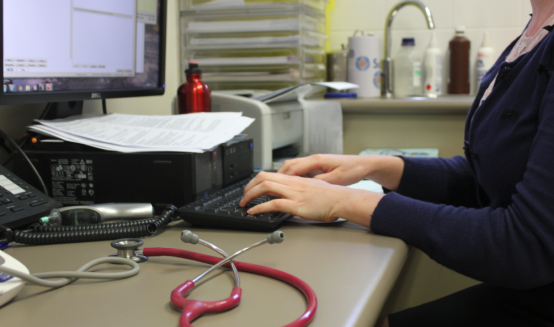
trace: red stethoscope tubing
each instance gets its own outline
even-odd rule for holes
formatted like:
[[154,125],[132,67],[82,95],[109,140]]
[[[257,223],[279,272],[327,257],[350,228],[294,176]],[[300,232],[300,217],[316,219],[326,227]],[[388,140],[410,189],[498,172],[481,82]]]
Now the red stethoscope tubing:
[[[194,283],[189,280],[175,289],[172,293],[171,300],[175,306],[183,309],[183,313],[181,317],[181,327],[190,327],[190,322],[204,313],[209,312],[220,312],[228,310],[238,305],[240,301],[241,291],[240,287],[234,287],[230,298],[221,301],[205,302],[190,300],[183,297],[194,287]],[[284,282],[296,288],[302,292],[308,301],[307,308],[303,315],[293,322],[283,327],[305,327],[314,319],[317,308],[317,298],[315,293],[309,285],[300,279],[290,274],[268,267],[243,262],[233,261],[238,270],[265,276],[273,278]],[[157,256],[169,256],[178,257],[214,265],[221,261],[221,258],[184,250],[167,248],[144,248],[143,253],[146,257]],[[229,263],[223,266],[230,269]]]

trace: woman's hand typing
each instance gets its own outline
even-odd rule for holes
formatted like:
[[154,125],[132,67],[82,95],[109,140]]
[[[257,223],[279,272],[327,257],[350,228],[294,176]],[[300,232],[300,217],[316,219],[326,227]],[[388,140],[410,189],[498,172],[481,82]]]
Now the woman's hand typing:
[[249,214],[257,214],[276,211],[289,213],[306,219],[330,222],[341,217],[364,226],[369,227],[372,213],[383,194],[349,188],[330,184],[322,180],[272,173],[261,172],[245,187],[243,200],[239,203],[243,207],[256,198],[266,194],[280,198],[258,205],[248,210]]
[[299,158],[285,161],[283,165],[278,172],[286,175],[295,176],[312,177],[333,184],[347,186],[355,183],[365,178],[369,178],[389,189],[394,190],[397,188],[404,168],[404,162],[400,157],[369,155],[365,156],[351,155],[327,155],[319,154],[303,158]]

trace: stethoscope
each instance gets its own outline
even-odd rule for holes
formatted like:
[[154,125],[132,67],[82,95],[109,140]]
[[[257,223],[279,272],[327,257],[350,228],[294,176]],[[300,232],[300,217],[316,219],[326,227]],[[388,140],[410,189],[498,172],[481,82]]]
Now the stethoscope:
[[[284,282],[296,288],[302,292],[308,301],[307,309],[299,318],[284,327],[303,327],[308,325],[314,318],[317,308],[317,299],[314,291],[308,284],[293,275],[271,268],[253,264],[232,261],[233,259],[243,253],[266,243],[275,244],[283,242],[285,236],[280,230],[271,234],[266,238],[230,255],[211,243],[201,239],[190,231],[186,230],[181,233],[181,240],[186,243],[195,244],[200,244],[209,248],[221,255],[224,259],[185,250],[166,248],[145,248],[141,251],[137,249],[144,243],[138,239],[124,239],[113,241],[111,245],[118,250],[117,254],[111,255],[130,259],[136,262],[146,261],[148,257],[163,256],[169,256],[187,259],[214,265],[195,278],[187,281],[173,290],[170,298],[173,305],[183,311],[180,320],[180,327],[192,327],[191,322],[206,313],[213,313],[227,311],[239,305],[242,291],[238,271],[248,272],[273,278]],[[235,284],[229,298],[211,302],[186,299],[187,294],[192,291],[198,281],[219,267],[231,268],[234,275]]]

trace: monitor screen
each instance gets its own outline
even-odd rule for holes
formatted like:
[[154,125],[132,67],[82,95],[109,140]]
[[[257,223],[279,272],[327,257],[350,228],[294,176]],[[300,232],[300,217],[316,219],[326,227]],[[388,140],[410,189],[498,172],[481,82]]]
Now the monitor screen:
[[154,95],[162,95],[164,90],[166,9],[167,0],[2,0],[2,18],[3,91],[0,95],[0,104],[58,102],[106,98]]

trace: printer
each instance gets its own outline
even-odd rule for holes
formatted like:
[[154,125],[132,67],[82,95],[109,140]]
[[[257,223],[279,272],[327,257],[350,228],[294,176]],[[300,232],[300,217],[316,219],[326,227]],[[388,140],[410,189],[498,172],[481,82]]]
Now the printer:
[[290,94],[264,101],[237,95],[227,92],[211,92],[212,112],[242,112],[243,115],[256,120],[243,132],[254,140],[253,144],[254,168],[264,170],[277,170],[281,163],[278,159],[300,156],[304,156],[316,153],[325,153],[342,154],[342,111],[339,103],[334,101],[307,101],[303,98],[311,89],[311,85],[303,85]]

